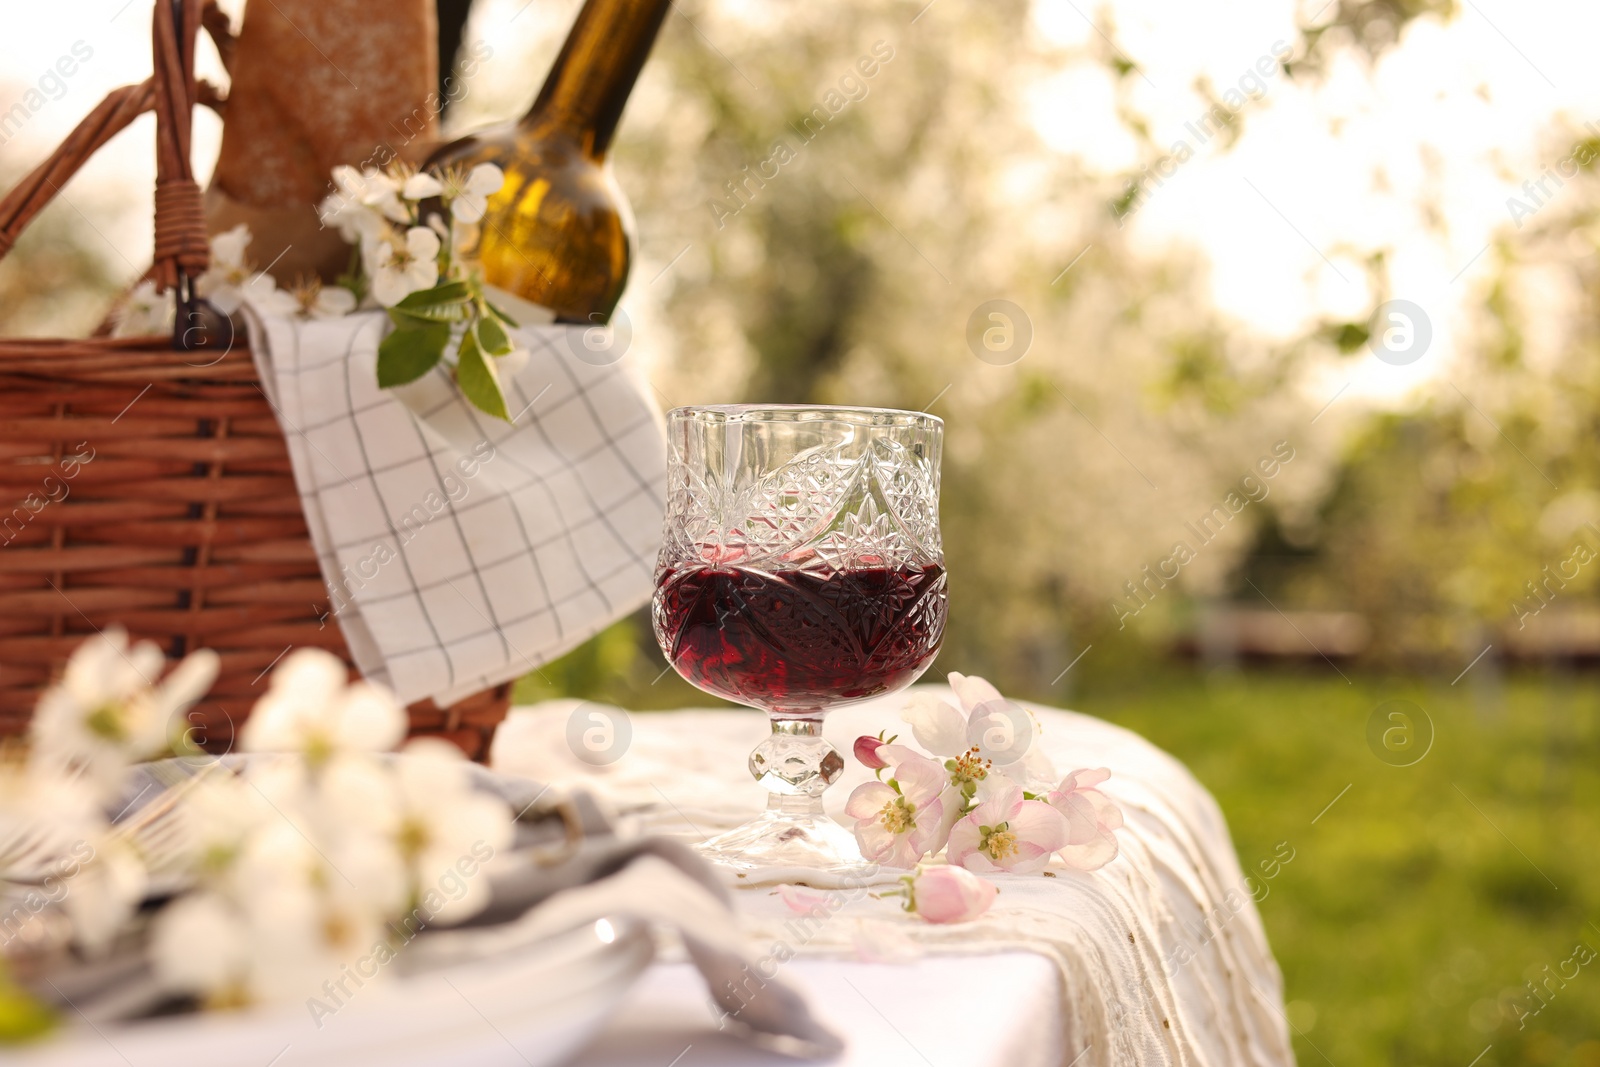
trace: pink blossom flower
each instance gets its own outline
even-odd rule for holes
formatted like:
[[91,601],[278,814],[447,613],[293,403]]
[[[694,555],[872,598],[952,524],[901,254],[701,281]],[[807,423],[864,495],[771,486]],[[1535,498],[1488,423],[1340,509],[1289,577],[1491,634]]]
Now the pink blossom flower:
[[864,783],[853,791],[846,804],[846,813],[856,820],[854,832],[863,856],[869,861],[892,867],[912,868],[922,856],[943,847],[947,830],[944,791],[947,777],[944,771],[934,760],[912,755],[896,765],[887,782],[876,781]]
[[944,864],[922,868],[906,879],[909,888],[906,910],[916,913],[929,922],[943,924],[965,922],[978,918],[988,910],[999,890],[993,883],[961,867]]
[[886,742],[879,737],[861,736],[856,739],[853,746],[854,755],[867,768],[876,771],[886,768],[889,764],[879,755],[879,750],[886,747]]
[[949,862],[979,873],[1032,873],[1043,869],[1054,852],[1067,844],[1070,836],[1065,816],[1045,802],[1025,799],[1021,788],[1013,785],[985,800],[951,829],[948,844]]
[[1082,870],[1094,870],[1104,866],[1117,856],[1119,847],[1113,832],[1124,824],[1122,812],[1115,802],[1094,787],[1111,777],[1108,768],[1076,770],[1066,776],[1057,788],[1045,795],[1046,802],[1065,817],[1070,835],[1058,853],[1069,866]]

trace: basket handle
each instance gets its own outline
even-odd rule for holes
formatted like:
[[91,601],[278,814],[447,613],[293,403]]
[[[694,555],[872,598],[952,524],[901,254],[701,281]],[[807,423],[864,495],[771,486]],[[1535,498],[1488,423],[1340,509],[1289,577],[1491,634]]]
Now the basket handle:
[[213,0],[155,0],[152,29],[154,75],[140,84],[119,87],[92,110],[51,154],[0,201],[0,258],[9,252],[22,231],[97,150],[146,110],[157,111],[157,176],[155,202],[155,263],[150,274],[161,290],[176,286],[182,277],[193,278],[210,264],[201,193],[190,164],[190,137],[193,106],[202,102],[219,111],[225,100],[215,87],[195,79],[193,64],[197,31],[203,19],[224,57],[231,57],[232,38]]

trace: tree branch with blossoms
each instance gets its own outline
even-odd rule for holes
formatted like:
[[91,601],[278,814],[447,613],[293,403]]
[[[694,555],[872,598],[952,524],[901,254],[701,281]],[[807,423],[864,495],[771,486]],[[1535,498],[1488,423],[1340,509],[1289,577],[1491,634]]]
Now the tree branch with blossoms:
[[480,410],[509,422],[502,379],[527,360],[507,329],[518,324],[488,299],[483,280],[467,252],[473,245],[490,196],[503,186],[504,173],[492,164],[479,164],[468,171],[418,172],[398,162],[385,170],[336,167],[332,173],[336,190],[319,205],[320,219],[352,244],[351,270],[340,283],[386,309],[394,328],[379,344],[377,372],[379,386],[390,388],[414,382],[445,361],[463,395]]
[[[845,804],[862,854],[870,862],[918,871],[905,879],[908,906],[934,921],[959,921],[983,913],[992,897],[984,879],[939,874],[930,881],[925,859],[944,852],[947,864],[974,875],[1038,873],[1055,861],[1071,869],[1090,871],[1107,865],[1120,851],[1114,831],[1124,825],[1120,807],[1097,788],[1111,776],[1106,768],[1076,770],[1057,781],[1053,765],[1038,744],[1040,729],[1032,712],[1005,698],[984,679],[952,673],[949,680],[961,707],[924,692],[913,695],[902,714],[922,752],[890,735],[862,736],[852,745],[856,757],[879,779],[857,786]],[[936,888],[922,899],[937,900],[936,913],[958,917],[934,919],[918,901],[917,884]]]
[[[349,681],[349,668],[330,652],[302,647],[281,658],[238,736],[244,760],[208,758],[189,741],[184,714],[211,687],[221,663],[216,652],[199,649],[163,675],[167,657],[152,642],[130,642],[124,630],[111,628],[84,641],[37,704],[25,751],[16,759],[0,748],[0,899],[7,900],[6,934],[40,946],[64,937],[88,960],[132,950],[146,958],[156,994],[213,1009],[305,999],[316,1020],[341,1002],[326,1003],[327,984],[363,961],[389,962],[423,927],[461,923],[489,904],[489,879],[477,873],[513,842],[514,815],[505,800],[477,788],[461,750],[435,737],[406,741],[407,713],[390,691],[369,681]],[[6,980],[0,953],[0,1044],[28,1037],[54,1024],[49,1008]],[[146,771],[136,765],[171,753],[189,758]]]

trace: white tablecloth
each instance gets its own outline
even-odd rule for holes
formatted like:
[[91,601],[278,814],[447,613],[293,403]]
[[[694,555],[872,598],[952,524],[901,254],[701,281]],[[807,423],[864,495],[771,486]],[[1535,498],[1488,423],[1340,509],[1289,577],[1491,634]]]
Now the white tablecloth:
[[[1100,788],[1121,805],[1120,856],[1101,871],[994,877],[1002,892],[986,917],[960,926],[935,926],[903,914],[895,901],[857,893],[819,929],[796,938],[790,913],[770,886],[742,888],[737,903],[756,945],[783,942],[796,950],[783,972],[807,990],[821,1017],[851,1043],[842,1063],[1013,1067],[1020,1064],[1219,1067],[1293,1064],[1278,971],[1216,802],[1180,763],[1132,733],[1088,716],[1038,707],[1044,749],[1062,773],[1082,767],[1110,767],[1114,776]],[[497,735],[490,763],[498,769],[594,790],[643,828],[697,839],[750,818],[764,806],[766,794],[745,771],[746,755],[767,731],[764,715],[746,710],[626,714],[614,763],[592,767],[573,752],[598,706],[559,701],[515,710]],[[774,1063],[718,1034],[701,986],[677,964],[663,962],[636,990],[630,1005],[580,1064],[665,1067],[692,1045],[678,1065]],[[857,736],[885,729],[908,736],[899,719],[900,696],[831,712],[824,732],[843,753]],[[871,774],[850,758],[844,776],[824,798],[837,816],[850,790]]]
[[[911,964],[868,964],[847,960],[795,959],[783,971],[805,993],[815,1012],[850,1043],[834,1067],[888,1067],[900,1064],[934,1067],[1055,1067],[1072,1061],[1062,1057],[1058,1028],[1051,1020],[1060,996],[1057,969],[1045,957],[1030,953],[1006,953],[983,958],[981,981],[976,981],[971,961],[954,957],[927,957]],[[699,975],[688,964],[658,964],[648,971],[604,1034],[571,1067],[666,1067],[679,1057],[674,1067],[795,1067],[795,1060],[757,1049],[714,1026]]]

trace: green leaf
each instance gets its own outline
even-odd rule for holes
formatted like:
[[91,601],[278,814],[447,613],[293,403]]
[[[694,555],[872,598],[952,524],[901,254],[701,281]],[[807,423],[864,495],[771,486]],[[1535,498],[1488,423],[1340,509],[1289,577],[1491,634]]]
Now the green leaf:
[[463,321],[470,316],[472,294],[466,282],[452,281],[431,288],[411,293],[390,309],[391,319],[398,312],[406,316],[434,321],[451,322]]
[[493,416],[509,422],[509,415],[501,388],[493,368],[485,358],[474,329],[469,328],[463,336],[457,359],[457,383],[465,397],[478,408]]
[[485,300],[484,305],[493,317],[497,319],[502,323],[508,326],[515,328],[520,325],[504,311],[492,303]]
[[504,327],[493,316],[479,318],[475,325],[482,348],[487,353],[494,356],[508,355],[514,349],[514,345]]
[[408,321],[402,322],[397,320],[395,329],[379,343],[377,367],[378,381],[381,388],[390,388],[417,380],[438,364],[449,341],[450,327],[445,323]]
[[464,301],[472,294],[467,282],[458,280],[441,283],[432,288],[413,292],[399,302],[396,306],[408,309],[449,302]]

